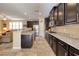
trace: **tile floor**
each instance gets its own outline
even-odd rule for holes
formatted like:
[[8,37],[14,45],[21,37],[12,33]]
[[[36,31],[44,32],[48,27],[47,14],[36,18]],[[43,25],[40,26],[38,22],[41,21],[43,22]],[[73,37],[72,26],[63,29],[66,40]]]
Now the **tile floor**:
[[33,44],[33,47],[32,48],[20,49],[22,50],[16,49],[12,49],[12,43],[7,43],[9,44],[5,43],[7,44],[1,44],[0,47],[0,56],[55,56],[55,54],[54,53],[45,39],[37,37]]

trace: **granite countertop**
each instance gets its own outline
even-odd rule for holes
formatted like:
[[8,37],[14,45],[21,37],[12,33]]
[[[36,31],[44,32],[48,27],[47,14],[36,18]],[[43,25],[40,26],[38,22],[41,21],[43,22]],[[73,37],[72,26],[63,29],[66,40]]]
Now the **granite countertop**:
[[22,33],[20,34],[27,35],[31,35],[35,32],[34,31],[30,31],[26,32],[27,31],[22,31]]
[[52,35],[66,43],[79,50],[79,38],[74,38],[69,35],[70,34],[62,33],[51,33],[47,31],[45,31]]

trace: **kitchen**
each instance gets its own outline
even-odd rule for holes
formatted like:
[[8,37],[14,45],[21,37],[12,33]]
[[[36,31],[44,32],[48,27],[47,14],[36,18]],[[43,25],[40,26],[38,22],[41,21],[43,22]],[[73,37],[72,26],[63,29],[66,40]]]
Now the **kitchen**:
[[51,20],[49,21],[50,25],[51,26],[45,28],[49,31],[46,31],[46,37],[49,44],[53,50],[56,55],[59,56],[75,56],[79,55],[79,46],[78,41],[79,37],[78,39],[79,34],[78,36],[79,31],[78,33],[79,27],[78,28],[79,24],[78,25],[79,22],[78,23],[79,18],[78,10],[79,6],[79,4],[77,3],[61,3],[57,6],[53,7],[51,11],[50,12],[49,18],[47,18],[46,20],[47,22],[47,19]]
[[[78,25],[79,21],[79,3],[58,3],[60,4],[54,3],[50,3],[42,4],[44,3],[38,4],[40,3],[34,4],[36,3],[32,4],[19,4],[15,3],[17,4],[1,4],[0,7],[1,8],[0,11],[3,10],[3,12],[0,17],[1,21],[0,19],[0,49],[3,51],[0,51],[0,55],[22,55],[29,56],[27,55],[40,56],[75,56],[79,55],[79,42],[78,44],[79,40],[78,41],[79,37],[79,23]],[[14,17],[16,18],[12,18],[9,16],[7,15],[10,15]],[[17,12],[16,10],[17,8]],[[27,9],[27,13],[26,11]],[[22,13],[23,11],[23,15]],[[17,15],[17,19],[16,17]],[[8,47],[7,45],[8,43]],[[29,10],[31,11],[28,11]],[[13,12],[15,13],[12,13]]]

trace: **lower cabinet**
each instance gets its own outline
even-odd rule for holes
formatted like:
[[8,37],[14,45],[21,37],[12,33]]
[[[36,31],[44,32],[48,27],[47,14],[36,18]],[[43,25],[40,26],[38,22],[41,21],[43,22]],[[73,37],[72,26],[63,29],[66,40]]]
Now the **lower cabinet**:
[[69,51],[65,50],[59,43],[57,51],[57,56],[67,56],[69,54],[67,52]]
[[31,48],[33,44],[33,35],[21,35],[21,48]]
[[57,56],[68,56],[68,45],[65,43],[61,41],[58,41],[57,44]]
[[53,47],[52,48],[55,54],[57,55],[57,42],[55,37],[51,38],[53,39]]
[[52,38],[54,37],[50,36],[50,46],[52,49],[53,45],[53,39]]
[[49,42],[49,35],[46,31],[45,35],[46,41]]
[[79,56],[79,50],[75,49],[75,48],[70,46],[69,49],[69,56]]
[[76,49],[70,45],[64,42],[50,34],[47,33],[46,35],[48,35],[46,37],[47,41],[52,49],[56,55],[57,56],[79,56],[79,50]]

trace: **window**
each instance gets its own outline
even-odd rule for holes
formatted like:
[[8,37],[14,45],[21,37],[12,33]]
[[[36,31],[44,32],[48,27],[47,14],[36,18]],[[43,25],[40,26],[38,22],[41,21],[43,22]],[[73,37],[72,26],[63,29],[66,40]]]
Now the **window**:
[[12,31],[13,30],[23,29],[23,25],[22,22],[17,22],[19,21],[15,22],[11,22],[9,23],[9,27]]

